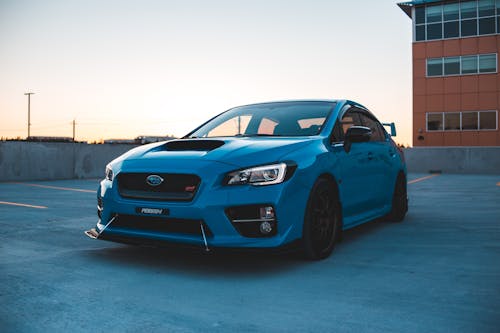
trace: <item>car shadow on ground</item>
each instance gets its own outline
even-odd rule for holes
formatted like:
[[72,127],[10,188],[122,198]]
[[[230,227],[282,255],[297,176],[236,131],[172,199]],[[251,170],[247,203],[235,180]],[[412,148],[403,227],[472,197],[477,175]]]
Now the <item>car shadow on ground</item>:
[[372,234],[380,232],[387,228],[391,228],[391,225],[399,224],[397,223],[387,221],[381,218],[379,218],[352,228],[343,232],[342,240],[340,244],[344,243],[345,244],[354,243],[362,240],[363,238],[370,237]]
[[100,249],[92,251],[93,261],[110,262],[124,266],[135,266],[139,268],[166,271],[182,272],[186,274],[223,275],[255,275],[276,274],[282,271],[287,271],[308,262],[295,253],[271,253],[248,251],[213,250],[207,253],[202,247],[196,249],[177,247],[146,247],[130,245],[120,245],[115,247]]
[[[157,270],[182,272],[188,274],[210,274],[218,276],[223,275],[246,276],[259,275],[257,276],[279,274],[280,272],[298,269],[311,265],[333,263],[338,251],[334,251],[331,257],[321,261],[309,261],[303,258],[299,248],[284,252],[241,250],[230,250],[214,249],[207,253],[202,246],[198,248],[160,247],[146,247],[130,245],[113,245],[113,247],[90,250],[94,262],[110,262],[120,265],[133,266]],[[335,246],[340,248],[349,244],[361,241],[375,232],[390,226],[390,222],[373,221],[351,229],[344,232],[342,241]]]

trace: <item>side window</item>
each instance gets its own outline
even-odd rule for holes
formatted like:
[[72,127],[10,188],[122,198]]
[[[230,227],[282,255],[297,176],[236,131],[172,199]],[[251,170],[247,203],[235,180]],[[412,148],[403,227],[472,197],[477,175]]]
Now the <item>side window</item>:
[[360,120],[358,112],[356,112],[352,109],[344,114],[341,120],[336,122],[333,132],[332,138],[332,142],[342,142],[348,129],[352,126],[362,126],[361,120]]
[[363,114],[360,114],[363,125],[371,129],[372,133],[371,140],[369,141],[383,141],[385,140],[385,136],[384,131],[381,126],[379,122],[367,115]]
[[348,129],[353,126],[362,126],[362,123],[360,119],[359,114],[358,112],[350,111],[348,111],[343,117],[341,121],[343,135],[345,136],[345,133],[346,135]]

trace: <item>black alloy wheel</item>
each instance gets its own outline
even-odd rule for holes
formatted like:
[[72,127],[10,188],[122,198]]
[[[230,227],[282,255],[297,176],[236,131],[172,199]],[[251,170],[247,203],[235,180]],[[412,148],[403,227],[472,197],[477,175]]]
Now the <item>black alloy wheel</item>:
[[405,177],[403,173],[399,173],[396,182],[392,202],[392,208],[390,213],[388,214],[387,219],[394,222],[399,222],[403,221],[405,217],[408,210],[407,182]]
[[326,179],[318,179],[312,188],[307,207],[304,224],[303,233],[303,247],[305,258],[312,260],[317,260],[327,258],[332,252],[341,232],[341,216],[340,207],[337,194],[334,188],[334,184]]

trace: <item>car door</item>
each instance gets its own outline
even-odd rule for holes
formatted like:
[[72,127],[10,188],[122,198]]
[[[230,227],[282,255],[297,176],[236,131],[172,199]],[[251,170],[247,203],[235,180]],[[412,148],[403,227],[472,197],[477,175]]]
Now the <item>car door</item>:
[[349,127],[354,126],[362,126],[360,115],[356,108],[350,107],[341,117],[337,122],[332,133],[332,157],[336,164],[335,168],[343,210],[344,226],[352,225],[364,219],[370,212],[373,208],[372,203],[374,194],[372,185],[369,181],[373,178],[371,169],[371,165],[367,148],[368,143],[353,143],[349,152],[345,151],[343,144],[344,137]]
[[368,154],[368,162],[370,166],[370,176],[367,182],[371,188],[370,191],[372,199],[370,206],[374,213],[375,214],[387,204],[387,197],[389,192],[390,194],[389,187],[392,191],[392,183],[391,178],[393,177],[392,164],[389,154],[391,146],[389,142],[385,131],[380,123],[370,114],[366,112],[360,112],[359,114],[363,126],[370,128],[372,132],[372,134],[369,142],[365,143],[365,147]]

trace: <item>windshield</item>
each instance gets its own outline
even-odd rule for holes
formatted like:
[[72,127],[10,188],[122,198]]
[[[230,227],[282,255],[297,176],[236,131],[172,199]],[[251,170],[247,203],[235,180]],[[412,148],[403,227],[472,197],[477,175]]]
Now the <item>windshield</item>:
[[305,136],[318,135],[328,116],[335,106],[335,102],[315,101],[299,102],[279,102],[258,104],[239,107],[234,108],[216,117],[188,135],[189,138],[202,137],[220,137],[243,136]]

